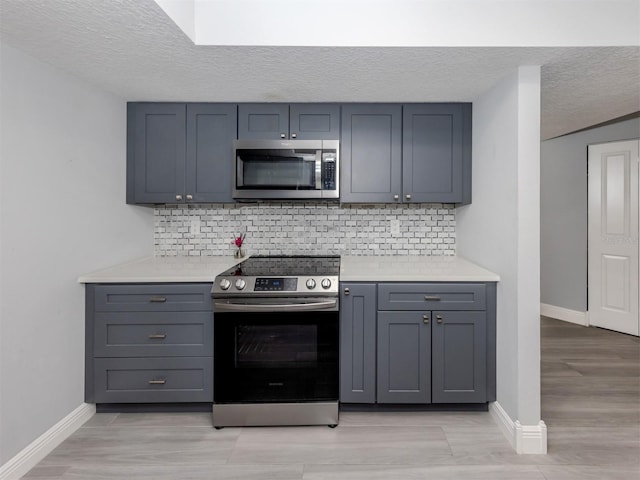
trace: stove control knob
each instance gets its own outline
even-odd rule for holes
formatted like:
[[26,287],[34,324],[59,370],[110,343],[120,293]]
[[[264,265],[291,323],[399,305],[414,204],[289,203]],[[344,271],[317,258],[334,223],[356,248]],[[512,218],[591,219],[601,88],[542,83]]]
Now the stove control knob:
[[242,290],[245,288],[246,284],[245,280],[241,279],[237,279],[239,280],[236,280],[235,285],[236,289],[241,290]]
[[306,287],[309,289],[314,289],[316,286],[316,281],[313,279],[311,278],[306,281]]
[[231,284],[231,282],[227,279],[225,278],[220,281],[219,285],[222,290],[227,290],[230,288]]
[[322,288],[326,289],[330,288],[332,283],[330,279],[328,278],[324,278],[321,283]]

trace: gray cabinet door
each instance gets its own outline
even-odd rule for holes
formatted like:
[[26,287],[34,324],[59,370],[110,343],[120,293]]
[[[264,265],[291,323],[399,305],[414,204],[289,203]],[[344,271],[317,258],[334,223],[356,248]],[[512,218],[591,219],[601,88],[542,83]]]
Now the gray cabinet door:
[[429,321],[428,313],[418,312],[393,312],[379,311],[378,315],[377,390],[377,403],[430,403],[431,397],[431,324],[425,322]]
[[375,403],[376,395],[375,387],[376,383],[376,284],[366,284],[344,283],[341,287],[340,338],[340,401],[344,403]]
[[186,126],[187,137],[186,158],[186,185],[184,198],[186,202],[201,203],[217,203],[234,202],[231,196],[232,176],[232,144],[237,135],[237,106],[233,104],[188,104]]
[[185,104],[164,103],[128,103],[127,182],[127,203],[138,204],[169,203],[181,202],[176,197],[184,192],[185,182],[185,155],[186,129],[185,124],[186,108]]
[[340,140],[340,106],[336,104],[292,104],[289,109],[290,121],[289,135],[291,139],[328,140]]
[[289,104],[239,104],[238,109],[238,139],[276,139],[289,138]]
[[433,361],[432,380],[433,386],[432,399],[434,403],[479,403],[487,401],[486,386],[487,379],[486,370],[487,366],[486,349],[487,342],[486,333],[486,312],[479,312],[433,311],[432,315]]
[[389,104],[347,104],[342,106],[341,141],[341,201],[357,203],[389,203],[400,202],[402,193],[401,182],[402,160],[401,154],[402,140],[402,106]]
[[417,104],[403,106],[403,200],[407,202],[470,203],[471,173],[470,150],[471,135],[470,127],[471,104]]

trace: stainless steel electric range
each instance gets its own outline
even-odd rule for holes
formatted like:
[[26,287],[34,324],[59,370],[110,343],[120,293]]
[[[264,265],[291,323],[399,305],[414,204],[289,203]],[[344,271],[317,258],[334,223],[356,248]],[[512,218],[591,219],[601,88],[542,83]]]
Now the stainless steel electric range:
[[340,268],[340,257],[287,256],[273,257],[251,257],[216,277],[212,291],[214,318],[214,388],[213,425],[218,428],[226,426],[290,425],[338,425],[339,272]]

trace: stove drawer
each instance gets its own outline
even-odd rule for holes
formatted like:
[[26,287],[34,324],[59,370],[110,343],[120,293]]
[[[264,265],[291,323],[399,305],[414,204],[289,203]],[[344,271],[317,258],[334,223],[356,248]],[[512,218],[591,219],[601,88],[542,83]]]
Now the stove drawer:
[[110,313],[97,312],[95,316],[94,329],[94,357],[200,357],[213,355],[213,314],[209,312],[132,312]]
[[94,391],[96,403],[154,403],[177,402],[213,402],[213,357],[188,357],[186,358],[123,358],[95,359],[94,368]]
[[211,283],[199,284],[154,284],[96,285],[94,289],[94,311],[105,312],[146,311],[154,312],[167,311],[212,311],[211,298]]
[[400,310],[486,310],[486,291],[485,284],[443,283],[417,283],[413,284],[399,283],[379,283],[378,288],[378,310],[389,310],[393,311]]

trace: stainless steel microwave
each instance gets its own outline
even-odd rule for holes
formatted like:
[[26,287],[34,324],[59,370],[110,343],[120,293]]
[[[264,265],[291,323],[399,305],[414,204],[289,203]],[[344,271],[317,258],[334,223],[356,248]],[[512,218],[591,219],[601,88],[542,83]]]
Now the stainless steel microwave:
[[339,140],[235,140],[234,145],[234,157],[235,161],[233,195],[234,199],[339,199]]

